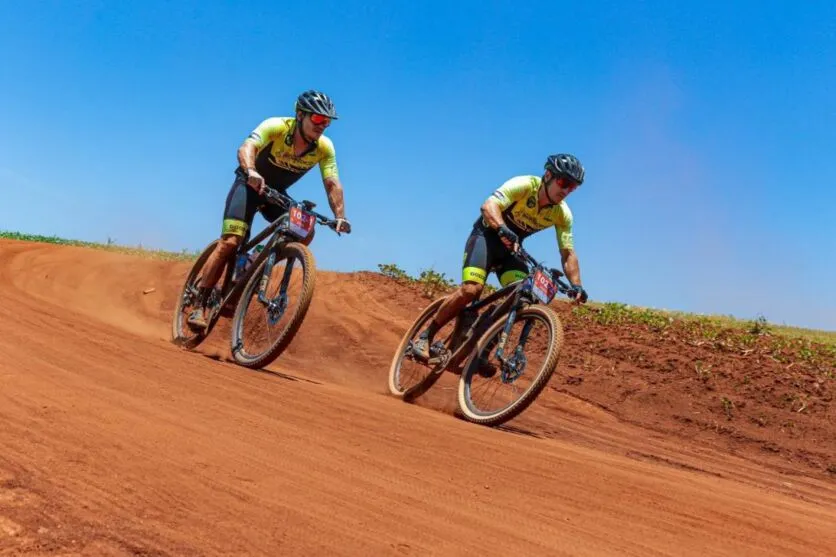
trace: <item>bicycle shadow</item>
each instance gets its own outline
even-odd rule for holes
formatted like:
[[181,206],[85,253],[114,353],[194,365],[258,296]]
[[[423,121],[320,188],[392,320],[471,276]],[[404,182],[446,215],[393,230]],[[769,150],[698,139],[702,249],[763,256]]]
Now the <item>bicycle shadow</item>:
[[219,354],[215,353],[203,353],[202,355],[207,358],[224,364],[232,364],[247,370],[250,371],[267,374],[284,380],[296,382],[303,382],[316,385],[323,385],[322,382],[303,377],[285,372],[267,368],[250,369],[239,366],[232,359],[223,357]]
[[541,433],[519,426],[503,424],[494,428],[500,431],[504,431],[510,433],[537,439],[547,439],[547,437]]

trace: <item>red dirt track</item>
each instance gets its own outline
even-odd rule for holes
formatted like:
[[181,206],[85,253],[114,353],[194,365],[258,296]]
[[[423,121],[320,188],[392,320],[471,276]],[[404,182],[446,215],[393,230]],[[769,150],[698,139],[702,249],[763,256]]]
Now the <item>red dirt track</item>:
[[[163,262],[90,249],[0,240],[0,555],[585,555],[836,555],[836,481],[799,461],[760,459],[758,449],[734,449],[688,430],[661,426],[661,418],[643,419],[634,403],[635,420],[552,387],[504,431],[476,426],[453,417],[455,377],[445,377],[419,404],[407,405],[387,395],[386,382],[390,354],[418,309],[428,303],[371,274],[318,273],[313,305],[293,345],[265,373],[248,370],[228,362],[227,329],[222,325],[194,353],[182,350],[168,342],[172,302],[190,263]],[[584,341],[575,330],[566,335],[570,346]],[[824,458],[834,453],[832,437],[821,450]]]

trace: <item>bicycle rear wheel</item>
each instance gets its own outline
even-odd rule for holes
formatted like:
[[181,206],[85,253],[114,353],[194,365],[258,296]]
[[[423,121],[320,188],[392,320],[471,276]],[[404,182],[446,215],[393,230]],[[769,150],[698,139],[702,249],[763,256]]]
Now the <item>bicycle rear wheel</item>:
[[[177,345],[189,349],[194,348],[200,344],[210,332],[212,323],[204,330],[196,330],[189,326],[187,322],[188,316],[198,303],[200,281],[202,277],[201,272],[206,262],[214,250],[219,240],[214,240],[200,254],[190,270],[181,289],[173,312],[171,341]],[[220,301],[221,289],[217,286],[210,295],[208,305],[216,304]]]
[[[446,298],[442,297],[432,302],[418,317],[404,335],[396,350],[390,365],[388,381],[389,390],[391,394],[408,402],[426,392],[436,381],[447,365],[447,359],[443,358],[437,363],[429,363],[421,361],[412,354],[412,344],[426,327]],[[439,330],[435,336],[432,353],[446,353],[449,357],[449,348],[458,318],[456,318]]]

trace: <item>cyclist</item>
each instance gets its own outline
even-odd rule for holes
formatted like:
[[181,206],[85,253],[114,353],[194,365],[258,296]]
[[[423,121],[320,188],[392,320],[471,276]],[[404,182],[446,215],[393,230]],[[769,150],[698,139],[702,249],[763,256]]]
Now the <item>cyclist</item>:
[[[204,266],[201,282],[199,306],[189,315],[188,324],[200,328],[207,328],[204,307],[208,294],[219,280],[224,264],[246,238],[257,209],[270,223],[287,213],[283,208],[268,203],[263,195],[268,187],[284,192],[318,163],[330,206],[337,222],[336,231],[350,233],[351,225],[345,217],[343,191],[339,178],[333,142],[322,133],[338,117],[332,100],[322,92],[309,89],[298,96],[295,106],[295,117],[271,117],[261,122],[243,142],[237,152],[239,165],[235,171],[235,178],[226,199],[220,240]],[[315,234],[312,230],[303,243],[310,244]]]
[[585,170],[579,160],[571,154],[556,154],[547,157],[543,176],[525,175],[511,178],[496,190],[481,206],[481,217],[477,218],[465,245],[462,283],[439,308],[428,326],[413,344],[414,352],[425,360],[430,357],[429,349],[437,331],[453,318],[469,303],[480,297],[489,272],[495,271],[502,287],[526,277],[529,271],[527,265],[515,255],[523,239],[532,234],[551,226],[555,228],[564,271],[572,286],[571,297],[578,303],[585,303],[589,297],[581,284],[579,265],[573,242],[573,216],[565,200],[568,195],[584,182]]

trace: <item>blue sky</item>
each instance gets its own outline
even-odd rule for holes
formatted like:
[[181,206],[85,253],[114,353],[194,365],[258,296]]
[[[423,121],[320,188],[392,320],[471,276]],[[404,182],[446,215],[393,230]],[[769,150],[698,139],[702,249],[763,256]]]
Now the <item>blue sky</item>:
[[[354,234],[339,237],[321,228],[313,247],[319,267],[337,270],[376,269],[377,264],[395,262],[413,274],[429,266],[458,280],[463,246],[481,202],[495,187],[516,174],[540,174],[546,154],[569,150],[587,167],[587,182],[569,197],[583,279],[592,299],[750,318],[762,314],[773,322],[836,329],[836,156],[836,5],[832,2],[538,2],[268,2],[50,1],[0,3],[0,228],[173,249],[199,249],[217,235],[239,143],[264,117],[291,114],[295,95],[310,87],[331,94],[342,117],[326,132],[334,141]],[[312,199],[329,212],[317,169],[289,190],[297,197]],[[554,233],[546,230],[526,243],[537,257],[558,264]]]

